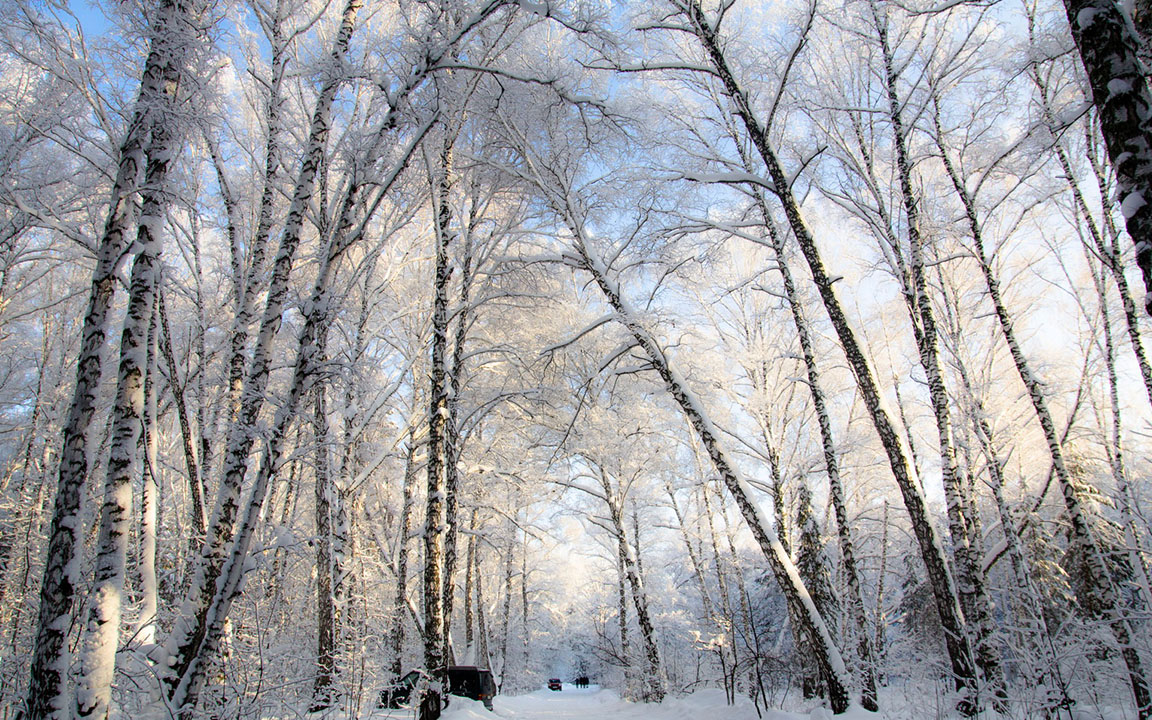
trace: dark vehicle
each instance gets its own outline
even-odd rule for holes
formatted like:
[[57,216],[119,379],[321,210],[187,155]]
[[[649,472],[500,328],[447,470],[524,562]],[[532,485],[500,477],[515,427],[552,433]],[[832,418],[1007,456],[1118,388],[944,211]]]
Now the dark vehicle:
[[490,670],[473,666],[449,666],[448,671],[448,693],[482,702],[489,711],[493,710],[493,698],[497,691],[493,675]]
[[563,686],[562,681],[558,678],[550,678],[547,686],[549,690],[556,691],[561,691]]
[[[433,687],[430,679],[423,671],[413,670],[392,684],[382,689],[376,707],[393,709],[406,708],[415,708],[417,712],[416,717],[420,720],[436,720],[441,716],[442,705],[440,693]],[[415,692],[417,697],[415,705],[412,698]]]

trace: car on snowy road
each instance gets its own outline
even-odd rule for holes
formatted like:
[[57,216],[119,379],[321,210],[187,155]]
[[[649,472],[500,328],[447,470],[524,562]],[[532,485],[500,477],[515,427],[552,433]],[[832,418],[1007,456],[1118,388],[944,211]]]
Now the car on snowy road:
[[561,691],[563,686],[562,681],[558,678],[550,678],[547,685],[548,689],[554,691]]
[[449,666],[448,671],[448,693],[482,702],[489,711],[493,711],[493,699],[497,691],[495,681],[491,670],[472,666]]
[[411,708],[416,711],[415,716],[419,720],[436,720],[441,715],[442,703],[441,695],[436,685],[423,670],[412,670],[401,678],[381,690],[376,707],[390,709]]

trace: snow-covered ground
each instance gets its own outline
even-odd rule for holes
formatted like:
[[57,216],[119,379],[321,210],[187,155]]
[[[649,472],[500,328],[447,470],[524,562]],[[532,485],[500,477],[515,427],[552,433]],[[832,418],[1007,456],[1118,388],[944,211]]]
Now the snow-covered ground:
[[[555,692],[544,689],[520,696],[498,696],[494,701],[494,712],[487,711],[481,703],[454,697],[451,706],[444,712],[443,720],[495,720],[499,718],[510,720],[758,720],[755,710],[747,698],[738,698],[736,706],[728,706],[722,690],[704,690],[682,698],[671,698],[658,705],[629,702],[621,699],[615,691],[594,686],[587,689],[576,689],[566,684],[563,691]],[[779,712],[766,712],[762,720],[827,720],[833,716],[823,710],[816,710],[807,715]],[[844,720],[875,720],[876,715],[858,710],[838,717]]]
[[[923,688],[884,688],[881,697],[881,713],[870,713],[854,706],[845,715],[833,716],[828,709],[817,708],[799,712],[771,710],[758,717],[749,699],[738,695],[735,705],[727,705],[723,691],[716,689],[706,689],[681,697],[670,697],[660,704],[633,703],[622,699],[616,691],[595,686],[580,690],[566,683],[562,692],[555,692],[544,689],[522,695],[497,696],[494,700],[494,711],[489,711],[479,702],[453,696],[442,720],[941,720],[962,720],[951,701]],[[1128,708],[1110,706],[1106,703],[1086,702],[1059,716],[1068,720],[1132,720],[1136,715]],[[358,720],[414,720],[410,709],[393,710],[376,709],[366,716],[361,714]],[[1014,720],[1030,720],[1039,714],[1029,712],[1026,706],[1018,703],[1010,717]],[[980,716],[981,720],[996,720],[1003,717],[988,711]],[[324,716],[325,720],[344,720],[345,716],[338,713]]]

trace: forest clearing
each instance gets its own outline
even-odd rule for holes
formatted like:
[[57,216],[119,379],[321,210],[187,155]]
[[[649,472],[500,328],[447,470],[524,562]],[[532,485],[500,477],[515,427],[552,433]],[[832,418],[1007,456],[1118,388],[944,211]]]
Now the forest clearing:
[[[674,719],[685,717],[1083,718],[1152,720],[1152,483],[1152,317],[1152,8],[1146,0],[368,0],[0,0],[0,720],[363,718],[405,703],[415,687],[460,691],[507,717]],[[490,712],[457,702],[448,717]]]

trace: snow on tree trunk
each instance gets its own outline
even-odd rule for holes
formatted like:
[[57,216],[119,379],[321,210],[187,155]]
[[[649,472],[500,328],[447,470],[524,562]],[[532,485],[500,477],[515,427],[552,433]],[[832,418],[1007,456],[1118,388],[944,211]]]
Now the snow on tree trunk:
[[477,628],[476,665],[491,669],[491,660],[489,648],[487,620],[483,588],[483,572],[480,564],[481,562],[479,552],[475,558],[475,603]]
[[[1043,608],[1041,597],[1033,579],[1018,526],[1004,498],[1004,462],[997,451],[992,429],[982,402],[976,395],[965,363],[958,356],[956,365],[971,407],[970,412],[972,425],[986,463],[993,495],[1018,592],[1013,592],[1011,598],[1013,607],[1022,620],[1021,629],[1028,654],[1024,661],[1035,670],[1030,680],[1039,687],[1045,713],[1050,713],[1069,702],[1066,684],[1061,676],[1059,662],[1054,652],[1052,637]],[[954,326],[954,333],[959,331],[958,326]]]
[[160,289],[156,288],[156,304],[150,329],[148,367],[145,383],[145,400],[143,424],[144,440],[144,460],[141,495],[141,516],[139,532],[138,569],[140,591],[142,598],[135,635],[136,641],[147,650],[156,642],[159,605],[159,590],[156,566],[160,492],[160,483],[158,457],[158,444],[159,438],[157,385],[160,379],[158,370],[160,323],[159,313],[160,301]]
[[648,601],[640,571],[638,554],[628,541],[621,498],[612,487],[607,473],[601,466],[599,475],[613,530],[616,535],[619,555],[632,596],[645,653],[645,665],[641,682],[643,687],[641,697],[644,702],[662,702],[665,694],[664,680],[655,633],[650,614]]
[[[1116,241],[1119,232],[1112,220],[1111,212],[1104,210],[1102,221],[1110,236],[1110,242],[1105,240],[1103,230],[1091,211],[1076,178],[1068,151],[1062,141],[1062,132],[1052,111],[1049,85],[1037,65],[1033,64],[1030,74],[1038,93],[1043,119],[1054,139],[1054,151],[1073,198],[1076,210],[1084,222],[1096,252],[1112,277],[1121,300],[1129,339],[1150,403],[1152,403],[1152,367],[1147,358],[1139,328],[1139,318],[1126,275],[1120,248]],[[1103,170],[1089,150],[1088,156],[1101,198],[1105,199],[1105,207],[1111,210],[1110,194]],[[1030,36],[1033,32],[1034,21],[1030,18]],[[1086,135],[1092,131],[1086,128]],[[1091,143],[1090,135],[1087,140]]]
[[[229,611],[242,586],[248,552],[262,512],[272,475],[280,463],[286,435],[302,397],[311,392],[317,381],[334,298],[333,276],[346,250],[360,239],[381,199],[391,188],[431,125],[426,122],[415,134],[384,178],[360,179],[349,184],[333,232],[329,233],[309,298],[304,305],[304,324],[298,338],[294,370],[286,398],[275,412],[247,505],[230,545],[214,551],[221,558],[218,566],[212,563],[207,542],[197,567],[199,582],[193,582],[183,616],[169,643],[178,650],[169,654],[168,663],[175,671],[167,680],[172,705],[185,715],[194,709],[206,680],[208,664],[214,659],[227,628]],[[221,497],[233,506],[233,516],[239,508],[239,489],[247,468],[247,457],[232,453],[226,463],[226,477],[234,482],[225,498],[225,484],[221,483]],[[261,350],[262,388],[267,382],[270,342],[276,322],[263,324],[257,348]],[[341,28],[343,39],[336,44],[345,48],[359,0],[350,0]],[[261,398],[251,399],[254,383],[245,384],[244,412],[258,410]],[[392,126],[391,114],[382,121],[372,144],[373,150]],[[236,435],[248,446],[254,441],[255,426],[242,426]],[[210,532],[209,538],[219,541],[233,526],[212,522],[221,532]],[[374,200],[362,199],[363,191],[371,184],[375,190]],[[280,265],[285,252],[283,244],[276,265],[286,273],[288,265]],[[212,584],[203,586],[208,572],[216,567]],[[286,281],[275,304],[282,305],[287,288]],[[218,521],[224,512],[219,502],[214,517]],[[298,243],[300,225],[293,232]],[[280,284],[277,273],[272,286]],[[239,446],[230,444],[230,452]]]
[[[298,338],[294,370],[287,397],[276,411],[245,512],[234,532],[230,548],[221,547],[222,560],[211,588],[205,588],[194,582],[190,595],[205,602],[200,612],[191,612],[192,603],[188,602],[178,630],[184,633],[179,656],[171,655],[168,663],[178,671],[167,679],[171,692],[170,701],[185,714],[194,708],[206,679],[207,665],[216,655],[227,627],[229,610],[241,588],[248,551],[260,517],[272,474],[279,464],[288,427],[302,398],[312,391],[319,373],[334,294],[331,280],[345,251],[360,238],[378,203],[361,201],[362,192],[369,183],[362,179],[349,184],[333,232],[329,233],[309,299],[304,306],[304,325]],[[427,131],[426,123],[398,159],[385,180],[376,183],[377,200],[387,193]],[[233,468],[241,481],[246,471],[247,457],[234,458]],[[245,385],[245,412],[259,405],[259,399],[250,404],[248,400],[253,383]],[[239,482],[230,491],[229,501],[238,505]],[[206,550],[200,557],[199,573],[209,568]],[[264,368],[263,384],[267,383],[268,356],[265,352],[261,362]],[[376,140],[391,126],[386,117]],[[356,215],[364,214],[359,229],[354,229]],[[351,31],[348,14],[341,28]],[[253,442],[250,428],[247,443]]]
[[[1125,318],[1127,334],[1150,402],[1152,404],[1152,366],[1149,362],[1139,326],[1139,316],[1125,272],[1123,253],[1119,241],[1121,234],[1113,219],[1114,203],[1108,201],[1103,217],[1103,224],[1108,236],[1108,242],[1104,244],[1102,234],[1097,230],[1091,236],[1104,263],[1113,279],[1120,297]],[[1086,140],[1090,151],[1086,153],[1096,181],[1096,186],[1102,197],[1112,199],[1111,187],[1105,171],[1092,149],[1097,143],[1090,125],[1085,127]],[[1086,204],[1070,174],[1069,183],[1079,198],[1082,213],[1091,230],[1096,229],[1096,224],[1088,213]],[[1058,151],[1066,151],[1062,144],[1057,144]]]
[[1003,671],[999,661],[999,652],[992,644],[991,602],[988,596],[982,567],[975,554],[973,524],[974,508],[967,507],[959,478],[951,424],[948,395],[941,371],[936,321],[925,273],[925,252],[918,198],[913,188],[913,170],[907,147],[908,138],[901,111],[902,104],[897,92],[897,73],[888,35],[888,19],[881,16],[875,0],[870,0],[870,8],[881,49],[888,106],[888,119],[892,126],[900,193],[907,221],[906,228],[909,252],[907,274],[901,273],[921,366],[925,373],[936,426],[948,522],[955,562],[954,569],[959,600],[972,637],[975,658],[998,712],[1006,712],[1007,708]]
[[[313,412],[315,496],[316,570],[317,633],[316,672],[312,692],[312,712],[331,707],[334,681],[337,636],[333,570],[333,498],[335,491],[329,459],[327,411],[324,386],[320,384],[314,389],[315,401]],[[318,350],[321,355],[318,362],[323,363],[323,340]]]
[[[112,412],[112,432],[104,497],[101,508],[94,580],[88,601],[89,611],[81,642],[80,667],[76,682],[75,717],[105,720],[110,710],[112,681],[115,673],[115,656],[119,641],[129,539],[132,523],[132,482],[140,468],[138,451],[143,428],[145,404],[145,379],[148,363],[149,336],[155,312],[166,202],[166,180],[175,139],[169,126],[173,118],[164,113],[176,100],[165,92],[163,105],[156,109],[141,200],[141,210],[130,282],[128,305],[122,331],[116,397]],[[175,89],[181,76],[178,55],[169,56],[163,75],[167,86]]]
[[84,526],[80,514],[81,497],[89,469],[87,439],[102,375],[102,351],[106,343],[107,319],[116,283],[116,270],[128,244],[134,206],[134,195],[145,160],[144,149],[150,133],[156,104],[160,101],[166,65],[174,59],[172,43],[176,41],[174,24],[188,9],[173,0],[164,0],[159,5],[132,118],[119,150],[118,163],[103,231],[100,239],[81,335],[81,347],[76,363],[76,378],[60,451],[57,490],[39,598],[38,620],[23,710],[26,720],[61,719],[71,714],[68,632],[73,617]]
[[799,620],[816,644],[814,651],[829,690],[829,699],[835,713],[847,711],[849,703],[846,669],[839,651],[788,555],[768,519],[753,501],[749,486],[718,444],[718,436],[706,414],[702,404],[672,367],[656,340],[640,323],[637,315],[627,303],[616,284],[609,278],[602,262],[593,253],[584,235],[582,221],[568,208],[564,208],[565,218],[574,237],[575,249],[581,259],[581,267],[591,274],[605,298],[616,313],[618,321],[625,326],[657,372],[700,440],[725,486],[735,501],[761,549],[777,577],[788,578],[782,586],[784,593],[794,595],[804,611]]
[[[261,516],[274,470],[280,465],[284,442],[291,422],[301,401],[316,385],[332,297],[331,281],[342,250],[347,248],[338,230],[329,241],[306,308],[304,324],[299,336],[294,370],[287,396],[275,413],[247,504],[212,587],[198,633],[186,647],[186,655],[174,656],[173,660],[187,657],[186,662],[173,666],[182,672],[167,679],[171,690],[169,701],[184,718],[193,711],[206,682],[210,663],[215,659],[227,631],[230,609],[242,587],[249,550]],[[186,622],[197,618],[187,612],[181,619]]]
[[163,290],[159,290],[158,311],[160,326],[159,350],[164,358],[169,387],[177,413],[192,509],[192,526],[195,534],[190,540],[192,550],[197,549],[203,540],[207,525],[206,509],[204,499],[203,468],[197,450],[198,443],[193,435],[184,391],[185,385],[180,382],[172,345],[170,325],[167,313]]
[[243,274],[240,248],[234,248],[232,254],[232,268],[236,294],[236,308],[230,338],[230,354],[228,362],[229,404],[230,420],[234,420],[239,410],[239,404],[243,388],[246,347],[249,341],[249,331],[255,316],[255,305],[258,294],[257,282],[263,270],[272,227],[276,193],[275,179],[280,166],[279,137],[284,100],[281,93],[285,70],[287,49],[283,31],[283,5],[278,1],[268,31],[271,48],[271,77],[268,86],[269,95],[265,120],[265,162],[256,228],[250,243],[247,273]]
[[474,507],[471,513],[469,525],[469,534],[465,558],[465,566],[464,607],[463,615],[465,635],[465,650],[462,664],[476,664],[474,642],[475,644],[474,626],[475,622],[474,611],[474,587],[476,579],[476,528],[478,509]]
[[1104,450],[1115,482],[1116,504],[1120,513],[1120,524],[1123,530],[1127,553],[1144,605],[1152,603],[1152,587],[1132,509],[1132,494],[1124,458],[1122,415],[1114,340],[1103,266],[1098,267],[1092,249],[1085,243],[1083,247],[1097,293],[1104,344],[1104,358],[1111,415],[1111,431],[1109,442],[1105,443]]
[[811,492],[802,481],[797,487],[796,516],[795,527],[798,534],[795,551],[797,569],[810,593],[817,608],[826,619],[834,619],[838,612],[837,602],[833,588],[829,563],[824,550],[823,535],[817,522],[812,504]]
[[508,538],[504,553],[503,601],[500,616],[500,630],[498,652],[501,663],[500,671],[497,677],[497,683],[498,691],[503,691],[509,667],[508,658],[509,632],[512,607],[514,568],[514,556],[516,529],[519,524],[514,522],[508,529]]
[[[1140,40],[1122,5],[1114,0],[1063,0],[1072,35],[1087,74],[1093,102],[1100,117],[1102,133],[1110,159],[1116,172],[1120,205],[1126,227],[1136,248],[1136,263],[1143,277],[1146,289],[1145,308],[1152,313],[1152,98],[1139,56]],[[1137,700],[1142,716],[1152,711],[1148,706],[1152,699]],[[1148,696],[1146,688],[1140,695]]]
[[343,65],[362,0],[348,0],[344,8],[338,33],[331,51],[325,78],[313,111],[307,143],[275,261],[262,319],[243,391],[240,411],[230,429],[217,497],[202,550],[196,559],[188,595],[165,648],[169,673],[165,680],[174,696],[206,639],[209,610],[217,593],[220,578],[234,534],[249,454],[256,437],[257,420],[263,406],[269,377],[273,341],[279,330],[290,287],[290,274],[300,240],[306,211],[314,191],[314,181],[320,165],[330,128],[331,107],[343,79]]
[[975,204],[947,152],[942,152],[942,161],[965,211],[971,236],[976,250],[975,257],[985,281],[985,286],[1011,357],[1034,408],[1034,414],[1046,440],[1070,525],[1070,545],[1082,560],[1089,577],[1080,585],[1088,596],[1077,598],[1089,615],[1100,618],[1108,623],[1125,663],[1140,720],[1152,719],[1152,699],[1138,649],[1132,645],[1132,631],[1105,563],[1101,549],[1085,513],[1063,455],[1062,443],[1049,410],[1042,383],[1035,376],[1016,336],[1013,321],[1001,295],[999,281],[993,269],[985,247],[982,228]]
[[[472,277],[472,252],[471,233],[466,233],[462,242],[460,301],[455,313],[457,322],[448,381],[447,416],[444,428],[444,446],[447,532],[445,540],[445,581],[443,595],[443,611],[445,619],[445,656],[451,660],[451,632],[455,586],[453,580],[458,563],[459,513],[459,499],[460,489],[459,466],[461,438],[459,423],[459,398],[465,374],[465,348],[471,315],[468,307]],[[446,205],[451,199],[446,192],[440,201]],[[452,172],[449,162],[445,167],[445,172]],[[446,226],[444,231],[451,232]]]
[[445,140],[440,153],[439,175],[436,179],[435,233],[436,257],[433,284],[434,291],[429,399],[429,434],[424,542],[423,597],[425,647],[424,652],[425,667],[435,678],[445,681],[449,639],[446,631],[445,598],[451,590],[452,578],[445,576],[447,525],[455,522],[455,517],[446,517],[446,467],[449,462],[446,445],[449,388],[446,375],[446,358],[449,317],[448,298],[450,275],[449,248],[452,240],[450,196],[452,187],[451,144]]
[[785,294],[800,343],[807,381],[820,433],[826,474],[829,482],[829,496],[836,519],[837,535],[847,587],[848,608],[856,636],[856,651],[860,662],[861,706],[873,712],[878,709],[876,682],[876,666],[873,656],[870,632],[867,623],[854,542],[849,524],[847,507],[832,428],[815,354],[811,331],[787,261],[783,237],[772,220],[762,197],[758,192],[757,202],[770,239],[782,279]]
[[393,624],[390,637],[391,663],[391,670],[394,677],[399,678],[403,672],[403,657],[407,608],[408,562],[408,541],[411,535],[417,478],[415,428],[410,424],[405,455],[405,468],[403,482],[401,507],[396,548],[396,588],[393,606]]
[[960,708],[967,713],[976,711],[970,695],[976,691],[976,673],[955,586],[924,499],[909,469],[907,453],[887,410],[870,365],[864,355],[841,305],[813,238],[800,212],[799,206],[791,192],[791,182],[783,170],[770,144],[767,129],[762,126],[730,68],[716,29],[695,0],[686,0],[680,6],[714,69],[767,170],[781,202],[786,216],[808,265],[862,395],[904,500],[936,600],[936,608],[944,628],[953,678],[960,695]]
[[617,622],[620,646],[619,660],[624,674],[626,697],[633,697],[635,674],[631,658],[631,644],[628,626],[628,619],[626,554],[623,540],[617,535]]

